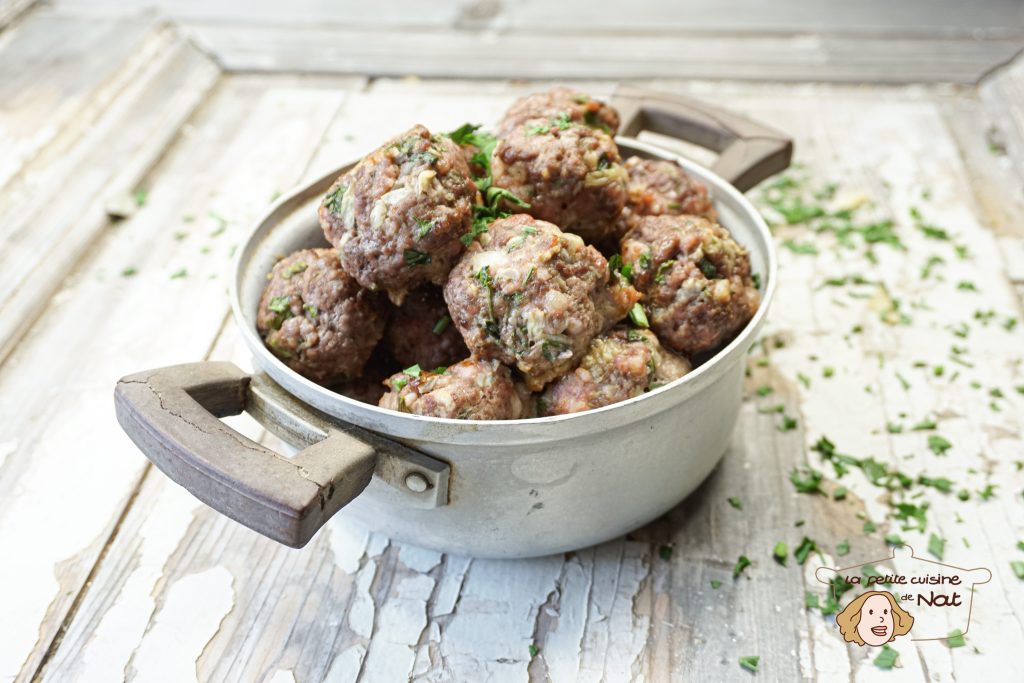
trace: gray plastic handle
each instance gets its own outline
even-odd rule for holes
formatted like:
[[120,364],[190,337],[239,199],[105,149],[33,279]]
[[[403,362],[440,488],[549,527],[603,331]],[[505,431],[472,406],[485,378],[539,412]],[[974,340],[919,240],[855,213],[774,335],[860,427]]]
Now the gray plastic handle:
[[787,168],[792,158],[793,140],[781,132],[740,115],[686,97],[622,85],[615,90],[609,102],[619,110],[622,122],[620,134],[636,138],[640,131],[645,130],[678,138],[718,152],[720,156],[710,169],[744,193],[763,180]]
[[[258,378],[253,378],[229,362],[203,362],[166,367],[121,378],[114,392],[118,422],[131,439],[159,469],[206,504],[242,524],[278,542],[297,548],[302,547],[331,516],[363,491],[372,479],[380,449],[405,449],[400,443],[334,428],[327,421]],[[220,421],[220,417],[239,414],[246,409],[275,432],[289,434],[298,441],[311,444],[289,459],[251,440]]]

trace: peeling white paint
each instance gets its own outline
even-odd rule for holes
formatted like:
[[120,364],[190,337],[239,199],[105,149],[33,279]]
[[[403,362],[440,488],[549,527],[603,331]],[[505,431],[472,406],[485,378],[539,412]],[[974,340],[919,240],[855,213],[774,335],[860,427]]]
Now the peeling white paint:
[[329,669],[325,675],[323,683],[356,683],[366,654],[366,647],[358,643],[343,651],[334,658]]
[[155,615],[151,626],[142,639],[129,664],[129,678],[141,681],[182,681],[197,680],[196,663],[206,645],[216,634],[224,617],[230,612],[234,604],[233,577],[227,569],[219,566],[179,579],[169,588],[162,608]]

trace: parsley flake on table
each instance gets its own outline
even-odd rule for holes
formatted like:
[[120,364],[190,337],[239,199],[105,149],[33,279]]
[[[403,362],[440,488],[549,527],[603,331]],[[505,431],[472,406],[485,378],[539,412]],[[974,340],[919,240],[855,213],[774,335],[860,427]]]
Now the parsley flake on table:
[[794,556],[799,565],[804,565],[811,552],[816,552],[820,550],[816,542],[808,537],[804,536],[799,546],[794,551]]
[[671,559],[673,552],[673,547],[669,545],[661,545],[658,552],[661,559],[667,561]]
[[846,556],[850,551],[850,545],[848,540],[843,540],[836,545],[836,551],[839,556]]
[[729,504],[734,508],[738,510],[742,510],[742,501],[737,497],[734,496],[727,499]]
[[752,565],[752,561],[745,555],[740,555],[737,560],[734,566],[732,575],[734,579],[738,578],[746,568]]
[[928,551],[939,560],[943,560],[946,541],[933,533],[929,536],[928,547]]
[[952,446],[951,442],[950,442],[939,434],[929,435],[927,443],[929,449],[938,456],[944,455]]
[[533,658],[537,656],[539,652],[539,648],[534,644],[530,644],[528,648],[529,653],[531,658]]
[[713,579],[709,581],[712,589],[716,590],[722,585],[721,581]]
[[887,644],[884,644],[881,652],[873,661],[873,662],[877,668],[885,670],[891,670],[897,662],[899,655],[898,651],[894,649]]
[[784,566],[787,564],[788,552],[788,546],[784,541],[780,541],[775,544],[772,553],[775,561]]
[[1024,561],[1016,560],[1010,562],[1010,566],[1016,577],[1021,580],[1024,580]]
[[790,474],[790,481],[799,493],[812,494],[824,494],[820,487],[823,477],[822,473],[812,468],[794,468]]
[[963,633],[960,629],[954,629],[949,634],[947,638],[947,645],[951,648],[962,647],[966,645],[965,639]]
[[741,656],[738,660],[740,667],[752,673],[756,673],[758,670],[760,656],[747,656]]
[[415,377],[420,377],[422,372],[421,367],[417,364],[413,365],[403,370],[403,373]]

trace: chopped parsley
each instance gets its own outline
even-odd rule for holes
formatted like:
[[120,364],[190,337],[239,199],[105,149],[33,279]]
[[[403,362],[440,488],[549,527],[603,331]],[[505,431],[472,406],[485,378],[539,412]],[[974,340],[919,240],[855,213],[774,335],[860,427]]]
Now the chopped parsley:
[[181,279],[187,277],[188,273],[187,269],[183,268],[171,274],[170,279]]
[[[718,278],[718,271],[716,265],[706,258],[702,258],[698,264],[698,267],[707,279],[714,279]],[[655,279],[657,282],[657,275]]]
[[813,540],[806,536],[804,536],[801,541],[800,545],[795,549],[793,554],[799,565],[804,565],[811,552],[817,552],[819,549],[817,543]]
[[650,325],[643,308],[639,302],[633,305],[629,312],[629,317],[633,324],[641,328],[649,328]]
[[943,560],[946,541],[935,534],[931,532],[928,543],[928,551],[939,560]]
[[963,633],[960,629],[954,629],[949,634],[947,638],[947,645],[951,648],[962,647],[966,645],[965,639]]
[[953,445],[946,439],[940,435],[935,434],[928,437],[928,448],[933,451],[936,455],[941,456],[945,454]]
[[[673,259],[669,259],[659,265],[659,266],[654,277],[654,282],[664,285],[666,273],[676,261]],[[702,259],[702,265],[704,262]],[[711,267],[714,268],[713,264]]]
[[848,540],[843,540],[836,545],[836,551],[839,556],[846,556],[850,551],[850,544]]
[[794,468],[790,474],[790,480],[799,493],[812,494],[823,494],[820,485],[823,479],[823,473],[812,468]]
[[661,545],[658,552],[661,559],[666,561],[670,560],[672,556],[673,550],[672,546],[668,545]]
[[713,579],[710,582],[712,589],[716,590],[722,585],[721,581]]
[[873,661],[876,667],[883,670],[891,670],[894,666],[898,659],[899,655],[898,651],[894,649],[887,644],[884,644],[881,652]]
[[285,280],[288,280],[295,275],[304,271],[308,268],[308,264],[302,261],[296,261],[282,271],[282,275]]
[[734,496],[727,499],[729,504],[734,508],[738,510],[742,510],[742,501],[737,497]]
[[788,554],[788,546],[784,541],[780,541],[775,544],[772,552],[774,560],[784,566],[787,564]]
[[737,560],[734,566],[732,575],[734,579],[738,578],[746,568],[752,565],[752,561],[745,555],[740,555]]
[[530,644],[528,648],[529,653],[531,658],[536,657],[539,653],[539,649],[535,644]]
[[1024,580],[1024,561],[1016,560],[1010,562],[1010,565],[1013,572],[1017,579]]
[[418,364],[415,364],[403,370],[403,374],[404,373],[413,377],[420,378],[422,371]]
[[121,271],[121,277],[131,277],[137,274],[138,270],[134,266],[130,266],[125,268]]
[[416,217],[415,221],[418,227],[417,234],[417,238],[421,239],[426,236],[435,225],[435,221],[423,220]]
[[344,185],[340,185],[325,197],[324,204],[325,208],[332,214],[340,217],[342,200],[347,189]]
[[451,323],[451,319],[449,315],[445,314],[435,324],[432,329],[433,334],[438,335],[442,334],[449,326]]
[[403,254],[406,264],[414,266],[431,264],[431,258],[429,254],[412,249],[405,249]]
[[142,207],[146,204],[148,197],[148,190],[146,189],[140,188],[133,193],[133,199],[137,207]]
[[741,668],[750,672],[755,673],[758,671],[759,661],[759,656],[748,655],[739,657],[738,661]]
[[310,318],[316,318],[318,315],[318,308],[314,304],[304,303],[303,308],[306,312]]

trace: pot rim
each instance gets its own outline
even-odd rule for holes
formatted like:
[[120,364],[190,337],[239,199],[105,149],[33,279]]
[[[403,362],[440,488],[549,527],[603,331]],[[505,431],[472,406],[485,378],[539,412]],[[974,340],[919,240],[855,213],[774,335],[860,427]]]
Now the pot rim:
[[[515,431],[532,426],[566,425],[596,418],[607,413],[628,411],[648,401],[652,410],[659,403],[658,398],[673,393],[679,401],[700,389],[720,367],[729,365],[738,354],[745,352],[762,325],[775,295],[777,283],[777,252],[767,224],[752,203],[730,183],[706,167],[661,146],[633,138],[616,136],[617,144],[646,156],[678,162],[688,172],[692,172],[711,186],[713,199],[726,195],[749,215],[754,230],[764,245],[763,254],[766,270],[760,304],[754,316],[732,340],[690,373],[661,387],[624,401],[571,414],[510,420],[470,420],[424,416],[395,411],[352,399],[313,382],[291,369],[269,351],[242,309],[239,284],[245,273],[254,239],[265,225],[281,208],[307,192],[312,183],[304,183],[281,197],[256,222],[234,259],[230,289],[232,314],[245,342],[258,365],[299,385],[318,397],[321,404],[336,402],[353,410],[365,412],[373,421],[390,425],[388,431],[409,434],[423,433],[424,427],[447,428],[457,433]],[[342,166],[330,175],[334,177],[357,161]],[[304,398],[285,386],[287,390],[305,403]],[[353,421],[351,417],[331,416],[337,419]],[[754,245],[742,245],[750,249]]]

